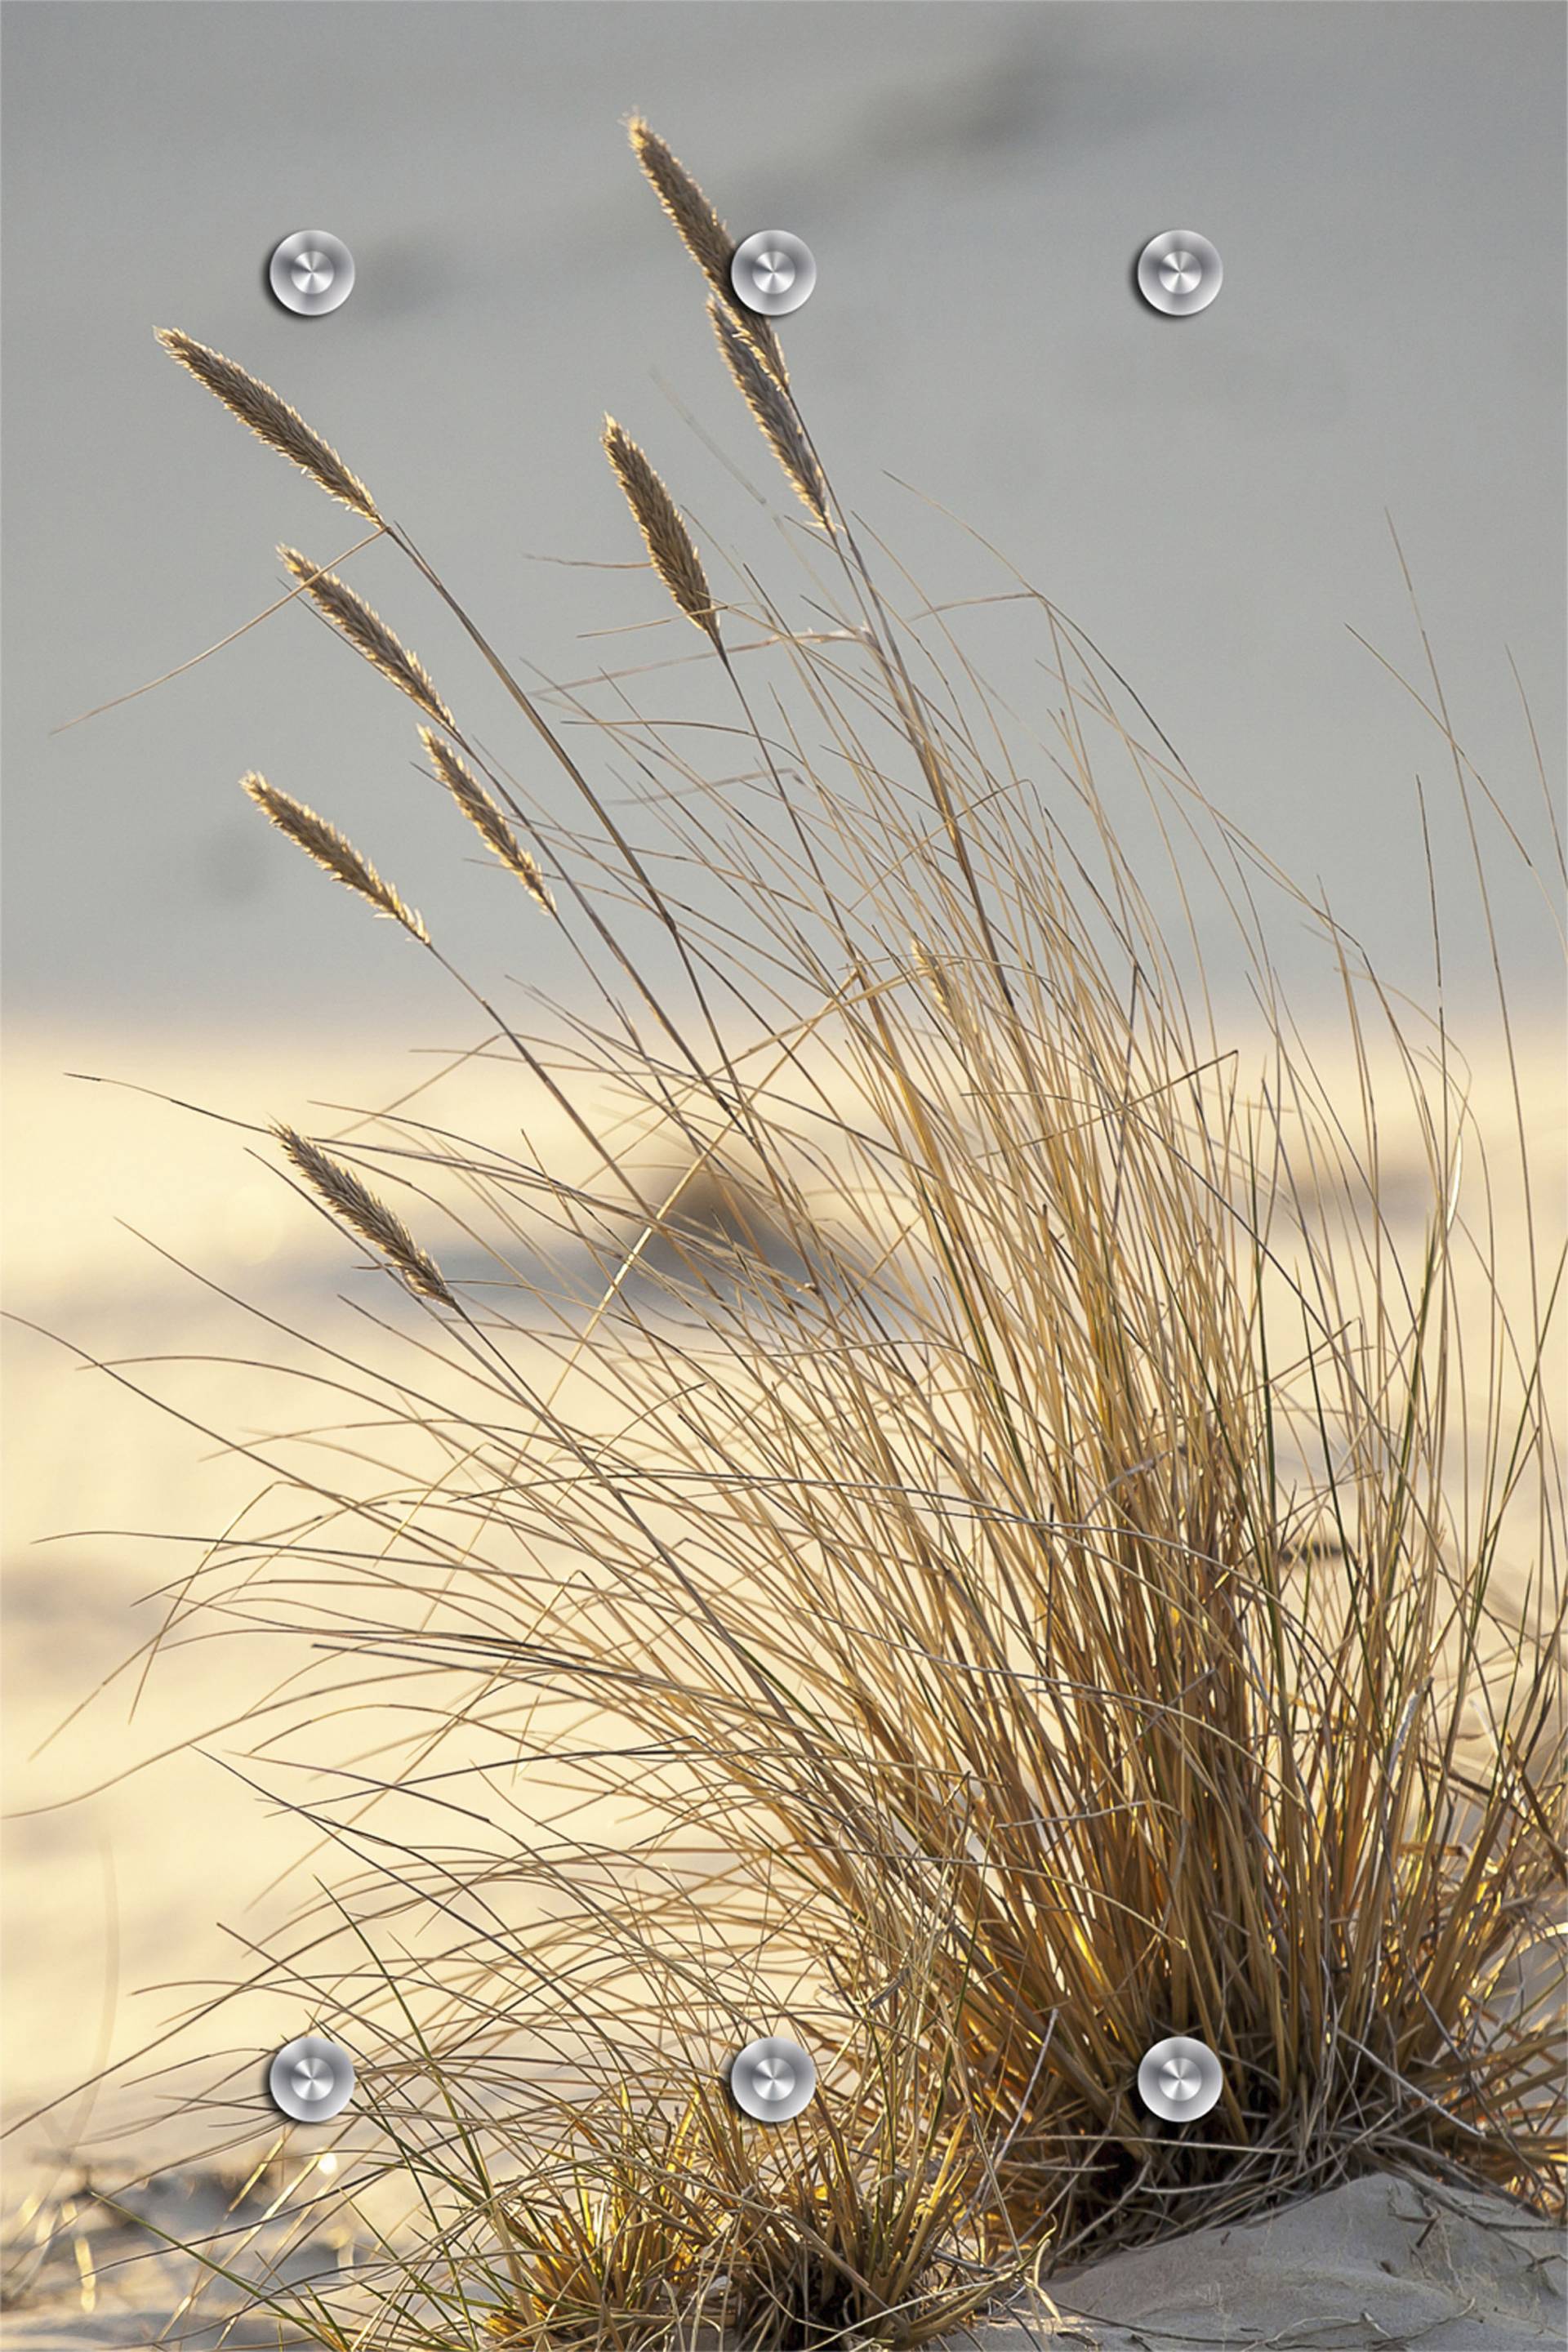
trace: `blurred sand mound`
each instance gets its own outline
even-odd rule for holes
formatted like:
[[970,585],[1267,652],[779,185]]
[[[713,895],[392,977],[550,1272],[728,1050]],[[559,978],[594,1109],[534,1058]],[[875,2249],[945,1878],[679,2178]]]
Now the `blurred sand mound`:
[[1515,2352],[1513,2347],[1563,2342],[1568,2306],[1562,2233],[1553,2225],[1505,2200],[1481,2193],[1442,2190],[1377,2174],[1320,2195],[1258,2221],[1204,2230],[1182,2240],[1121,2253],[1050,2284],[1062,2321],[1054,2335],[1029,2329],[983,2328],[975,2340],[988,2352],[1021,2352],[1037,2343],[1093,2346],[1096,2352],[1357,2352],[1374,2346],[1398,2352]]

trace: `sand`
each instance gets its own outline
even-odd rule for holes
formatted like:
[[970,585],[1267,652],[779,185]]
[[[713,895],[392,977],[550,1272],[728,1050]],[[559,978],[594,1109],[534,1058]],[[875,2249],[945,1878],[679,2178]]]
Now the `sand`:
[[[1063,2340],[1094,2346],[1097,2352],[1156,2352],[1163,2346],[1225,2347],[1225,2352],[1348,2352],[1348,2347],[1423,2347],[1423,2352],[1504,2352],[1504,2347],[1562,2341],[1567,2316],[1561,2231],[1496,2196],[1449,2192],[1377,2174],[1303,2201],[1261,2221],[1203,2231],[1177,2242],[1117,2255],[1052,2285]],[[1027,2331],[984,2330],[986,2352],[1018,2352],[1032,2340]]]
[[[1027,2352],[1058,2345],[1103,2352],[1503,2352],[1563,2340],[1565,2305],[1562,2232],[1497,2196],[1450,2191],[1377,2174],[1293,2205],[1264,2221],[1217,2228],[1107,2259],[1051,2284],[1054,2311],[1028,2320],[982,2326],[956,2339],[944,2352]],[[6,2317],[5,2340],[12,2352],[100,2352],[177,2341],[189,2352],[278,2345],[278,2325],[237,2290],[205,2291],[194,2309],[181,2309],[193,2267],[175,2255],[145,2256],[146,2236],[90,2205],[81,2208],[47,2256],[37,2263]],[[139,2208],[153,2224],[173,2233],[229,2228],[227,2259],[241,2271],[268,2259],[268,2229],[254,2227],[267,2201],[259,2197],[225,2221],[225,2195],[212,2176],[172,2176],[139,2195]],[[354,2251],[341,2235],[321,2231],[296,2246],[289,2267],[324,2283]]]

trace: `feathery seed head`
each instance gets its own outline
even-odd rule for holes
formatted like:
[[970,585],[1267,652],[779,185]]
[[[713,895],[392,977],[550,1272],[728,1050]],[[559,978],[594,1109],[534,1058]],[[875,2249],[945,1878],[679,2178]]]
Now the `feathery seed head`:
[[253,771],[241,780],[242,788],[268,819],[321,866],[373,906],[377,912],[395,919],[425,945],[432,943],[419,913],[405,905],[397,892],[334,826],[309,807],[270,784],[266,778]]
[[698,551],[668,488],[641,449],[613,418],[605,417],[603,444],[642,534],[651,562],[679,609],[720,647],[721,640],[711,592]]
[[443,726],[451,729],[456,724],[424,667],[365,601],[336,575],[317,566],[298,551],[285,545],[278,549],[279,557],[321,614],[374,666]]
[[273,1122],[272,1131],[297,1171],[337,1216],[388,1262],[409,1288],[420,1296],[454,1307],[458,1304],[434,1260],[416,1241],[399,1218],[363,1183],[353,1171],[283,1122]]
[[828,499],[826,482],[795,413],[792,398],[777,378],[761,362],[751,341],[737,325],[733,311],[710,297],[709,310],[721,353],[733,378],[795,491],[820,526],[830,529]]
[[216,395],[229,411],[256,436],[312,478],[326,491],[372,524],[384,522],[371,493],[329,445],[275,391],[226,356],[174,329],[156,330],[157,340],[168,353]]
[[418,730],[435,773],[497,857],[521,880],[532,898],[548,912],[554,913],[556,906],[537,862],[517,839],[502,811],[456,751],[429,728]]
[[677,231],[721,301],[731,309],[738,327],[781,383],[788,383],[787,371],[776,332],[768,320],[740,307],[730,275],[736,242],[694,178],[642,117],[632,117],[627,131],[635,156]]

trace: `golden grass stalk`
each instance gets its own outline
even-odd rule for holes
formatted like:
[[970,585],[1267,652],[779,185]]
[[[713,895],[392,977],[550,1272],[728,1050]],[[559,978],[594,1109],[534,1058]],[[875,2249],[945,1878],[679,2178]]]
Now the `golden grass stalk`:
[[458,1304],[434,1260],[416,1241],[399,1218],[347,1168],[284,1122],[274,1122],[271,1129],[295,1168],[331,1211],[384,1259],[414,1293],[435,1302],[453,1307]]
[[633,117],[627,127],[634,155],[686,247],[721,301],[729,308],[740,331],[782,384],[789,382],[783,353],[774,328],[767,319],[742,308],[735,293],[730,269],[737,243],[692,175],[642,117]]
[[446,729],[456,724],[424,667],[365,601],[336,575],[315,565],[297,550],[283,544],[277,551],[288,572],[303,588],[319,612],[376,668]]
[[223,354],[175,329],[156,330],[157,340],[167,352],[207,388],[252,433],[306,473],[332,497],[372,523],[381,525],[384,520],[368,488],[345,465],[335,450],[274,390]]
[[374,907],[377,912],[395,919],[426,947],[432,943],[419,913],[406,905],[399,894],[331,823],[254,772],[242,778],[242,788],[270,821],[319,865]]
[[613,417],[606,417],[601,439],[642,535],[652,563],[679,609],[721,649],[719,625],[712,595],[699,552],[668,488],[642,450]]
[[709,310],[722,357],[754,417],[795,491],[821,527],[829,528],[829,505],[826,482],[795,412],[792,396],[760,361],[751,341],[738,325],[732,310],[710,297]]
[[556,908],[537,860],[519,843],[501,810],[457,752],[430,728],[418,730],[435,773],[500,862],[521,880],[532,898],[552,914]]

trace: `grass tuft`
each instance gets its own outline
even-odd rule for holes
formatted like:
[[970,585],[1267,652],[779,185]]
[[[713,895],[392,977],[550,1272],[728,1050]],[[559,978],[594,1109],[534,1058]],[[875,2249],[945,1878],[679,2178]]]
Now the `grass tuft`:
[[[289,1695],[302,1734],[366,1713],[349,1775],[289,1801],[341,1854],[344,1882],[300,1921],[272,1976],[364,2053],[366,2165],[411,2208],[374,2270],[289,2305],[309,2341],[397,2352],[675,2352],[725,2326],[749,2352],[929,2340],[1045,2265],[1243,2214],[1380,2167],[1563,2207],[1564,1524],[1552,1380],[1563,1238],[1539,1233],[1532,1119],[1504,1003],[1479,1042],[1510,1097],[1513,1144],[1490,1148],[1449,1002],[1414,1007],[1203,793],[1113,674],[1045,596],[1008,576],[1053,706],[1034,731],[991,691],[963,633],[986,615],[878,583],[830,504],[794,394],[724,290],[729,236],[689,176],[640,121],[633,148],[714,289],[715,331],[766,441],[819,523],[800,614],[755,589],[721,677],[730,725],[637,718],[635,670],[562,693],[589,747],[575,758],[412,543],[392,533],[558,761],[585,814],[563,850],[563,939],[594,985],[526,1041],[497,1017],[486,1055],[516,1054],[498,1141],[391,1107],[383,1125],[489,1264],[489,1308],[442,1353],[337,1360],[382,1415],[375,1444],[325,1431],[181,1588],[182,1612],[286,1625],[311,1663]],[[724,2057],[758,2031],[789,2031],[819,2058],[817,2103],[773,2136],[742,2123],[722,2095]],[[605,444],[666,586],[719,644],[707,576],[658,476],[613,425]],[[456,1304],[437,1267],[346,1167],[279,1129],[310,1186],[422,1297]],[[1173,2032],[1207,2041],[1225,2072],[1221,2103],[1185,2130],[1152,2119],[1134,2089],[1141,2053]],[[317,862],[424,940],[420,920],[331,827],[253,775],[246,790]],[[1339,1012],[1328,1060],[1306,1043],[1268,953],[1273,922],[1314,928]],[[289,556],[321,608],[447,732],[426,674],[348,591]],[[495,853],[532,889],[533,863],[458,752],[423,730],[435,771]],[[647,797],[623,821],[591,772],[624,779],[628,747]],[[649,1189],[640,1140],[676,1142],[678,1176]],[[1199,935],[1231,940],[1227,994],[1195,953]],[[1479,826],[1468,763],[1439,716],[1465,814]],[[1153,911],[1163,887],[1192,927],[1173,938]],[[740,662],[766,671],[764,737]],[[733,1217],[696,1213],[721,1173]]]

